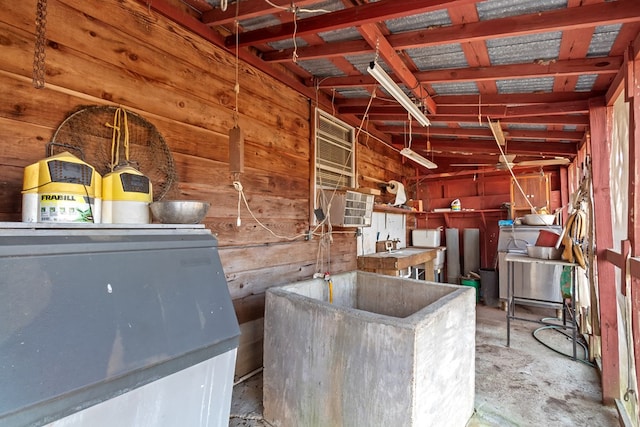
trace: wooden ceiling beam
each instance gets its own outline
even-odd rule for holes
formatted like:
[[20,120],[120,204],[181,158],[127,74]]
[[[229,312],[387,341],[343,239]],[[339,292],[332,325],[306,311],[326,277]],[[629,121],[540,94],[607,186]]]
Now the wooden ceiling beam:
[[[298,60],[311,60],[315,59],[345,56],[347,54],[336,54],[335,50],[337,46],[348,52],[348,55],[357,55],[375,52],[375,47],[371,47],[367,41],[363,40],[351,40],[347,41],[334,43],[325,43],[317,45],[307,46],[299,46],[295,51],[298,56]],[[294,49],[284,49],[280,50],[272,51],[262,53],[262,59],[266,62],[273,62],[275,63],[289,61],[294,53]]]
[[608,74],[615,75],[622,65],[623,57],[605,57],[603,58],[585,58],[560,61],[553,60],[549,61],[539,61],[535,63],[502,65],[483,67],[474,67],[455,69],[446,69],[420,72],[416,73],[416,77],[419,81],[433,83],[464,82],[492,81],[504,79],[511,79],[534,78],[549,76],[557,77],[562,76],[576,76],[588,74]]
[[[388,39],[394,49],[401,50],[475,41],[484,41],[492,39],[566,30],[570,29],[591,28],[604,25],[640,22],[640,3],[635,0],[620,0],[618,1],[518,16],[481,21],[430,29],[404,32],[390,35]],[[299,60],[318,58],[320,48],[323,57],[362,54],[361,45],[350,43],[335,42],[324,44],[321,48],[314,46],[298,47],[297,52]],[[292,52],[287,49],[282,51],[265,54],[265,60],[274,61],[285,60],[291,57]],[[293,35],[291,30],[287,36]]]
[[[493,119],[501,119],[505,117],[523,117],[545,115],[584,114],[588,113],[588,100],[579,100],[575,101],[559,102],[555,103],[500,107],[492,106],[482,108],[481,115],[485,117],[490,117]],[[448,106],[443,106],[438,109],[441,114],[456,115],[464,115],[469,116],[478,115],[478,107],[472,107]]]
[[[585,127],[589,125],[588,115],[584,114],[582,115],[563,115],[541,116],[517,117],[506,117],[500,119],[501,124],[545,125],[565,125],[570,126]],[[436,115],[428,115],[429,120],[434,124],[441,124],[448,125],[452,123],[461,124],[465,123],[478,124],[478,116],[455,116],[438,114]],[[379,122],[382,121],[407,122],[407,113],[402,114],[371,115],[370,120]],[[351,114],[361,118],[364,110],[359,114]],[[482,119],[486,121],[484,117]]]
[[[515,93],[507,94],[458,95],[441,95],[437,97],[437,104],[441,105],[476,106],[480,105],[480,109],[485,106],[496,105],[519,105],[582,100],[586,100],[596,96],[601,96],[605,92],[560,92],[558,93],[545,93],[519,94]],[[343,98],[335,101],[335,105],[339,107],[348,106],[355,106],[366,107],[369,103],[369,98]],[[371,106],[388,106],[393,104],[395,100],[378,96],[372,100]]]
[[[538,63],[502,65],[487,67],[475,67],[424,71],[415,73],[416,79],[422,83],[453,83],[504,80],[530,78],[608,74],[613,76],[617,74],[623,63],[623,57],[604,57],[600,58],[588,58],[559,61],[546,61]],[[337,77],[331,77],[321,80],[320,88],[368,87],[376,84],[376,80],[366,74],[357,76]],[[402,82],[397,76],[391,75],[392,79],[397,82]]]
[[[240,4],[238,16],[238,21],[251,19],[270,14],[279,13],[286,10],[275,8],[263,0],[242,0]],[[234,22],[236,18],[236,4],[230,4],[226,11],[222,11],[219,7],[203,12],[201,19],[206,25],[211,26],[226,25]],[[307,7],[319,2],[319,0],[296,0],[295,5],[298,7]],[[287,9],[291,7],[291,0],[270,0],[273,4]]]
[[[573,101],[516,106],[486,106],[481,109],[480,114],[483,118],[488,116],[494,119],[501,119],[505,117],[522,117],[544,115],[586,114],[588,114],[588,100],[578,100]],[[445,115],[456,116],[477,117],[479,112],[479,108],[472,106],[458,106],[444,105],[438,107],[438,113]],[[400,106],[372,106],[367,113],[371,116],[383,116],[387,114],[391,114],[396,115],[404,113],[406,118],[406,111]],[[364,114],[364,109],[360,107],[345,106],[338,109],[339,113],[344,114]]]
[[200,14],[204,13],[206,11],[213,9],[213,6],[210,4],[205,0],[181,0],[182,2],[195,11],[196,11]]
[[[516,139],[528,139],[558,141],[581,141],[584,136],[584,132],[564,131],[531,130],[521,129],[505,129],[504,133],[508,141]],[[428,128],[417,126],[412,126],[412,134],[417,135],[427,135],[431,137],[441,136],[485,138],[493,140],[493,135],[489,128],[462,128],[436,127],[432,126]],[[391,134],[408,134],[408,129],[403,126],[376,126],[380,132]]]
[[427,110],[431,113],[436,113],[436,104],[406,65],[403,60],[391,46],[376,24],[365,24],[358,28],[359,32],[370,45],[376,49],[377,53],[391,69],[398,80],[407,87],[416,98],[426,106]]
[[497,38],[521,36],[545,32],[560,31],[640,21],[640,3],[635,0],[620,0],[615,2],[609,2],[578,7],[482,21],[460,25],[431,29],[412,31],[395,34],[389,37],[390,43],[397,49],[405,49],[478,40],[485,40]]
[[[223,37],[218,33],[192,16],[176,8],[171,4],[165,0],[155,0],[150,3],[146,0],[136,0],[150,8],[156,12],[181,25],[188,29],[205,40],[234,54],[233,50],[225,46]],[[292,76],[268,66],[256,56],[245,49],[241,49],[238,53],[238,57],[245,62],[300,93],[306,96],[310,99],[315,99],[316,95],[315,90],[306,86]]]
[[[508,150],[510,154],[518,154],[540,156],[573,156],[577,155],[577,143],[548,142],[522,142],[518,141],[509,143]],[[445,152],[461,152],[487,154],[495,154],[500,153],[495,142],[496,141],[483,141],[456,139],[442,139],[430,138],[429,142],[431,150]],[[426,150],[427,144],[426,138],[414,138],[412,142],[412,147],[416,151]],[[404,139],[396,136],[393,140],[395,144],[404,145]]]
[[[381,1],[344,9],[299,20],[295,23],[281,24],[246,32],[239,36],[239,46],[245,46],[291,38],[294,33],[298,36],[347,28],[392,19],[439,10],[445,7],[452,7],[463,4],[475,3],[479,0],[413,0],[408,8],[407,3],[394,0],[381,0]],[[227,37],[228,46],[235,44],[235,37]]]
[[[505,117],[500,119],[501,124],[546,125],[558,125],[587,126],[589,123],[588,116],[586,115],[563,115],[541,116],[515,117]],[[429,115],[428,117],[432,123],[448,123],[452,122],[463,123],[478,123],[477,115],[465,117],[444,115],[437,114],[439,115]],[[389,120],[393,120],[391,117]]]

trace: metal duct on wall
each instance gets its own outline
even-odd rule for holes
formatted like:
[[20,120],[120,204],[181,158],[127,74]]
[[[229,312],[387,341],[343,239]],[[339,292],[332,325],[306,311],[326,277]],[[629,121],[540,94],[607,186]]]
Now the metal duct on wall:
[[471,271],[478,273],[480,268],[480,236],[479,229],[473,228],[468,228],[463,230],[463,250],[464,254],[463,263],[463,269],[465,277]]
[[447,253],[447,283],[458,284],[458,279],[460,275],[460,263],[459,240],[459,230],[456,228],[448,228],[445,230],[445,234]]

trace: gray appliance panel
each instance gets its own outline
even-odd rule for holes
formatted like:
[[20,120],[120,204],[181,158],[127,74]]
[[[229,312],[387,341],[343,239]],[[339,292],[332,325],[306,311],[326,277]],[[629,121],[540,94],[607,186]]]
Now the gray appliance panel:
[[[527,263],[515,263],[513,267],[514,269],[514,295],[517,297],[548,301],[555,303],[562,303],[562,296],[560,288],[560,276],[562,272],[562,266],[556,266],[543,264]],[[501,252],[499,255],[499,299],[507,300],[507,264],[505,260],[507,252]],[[531,302],[532,305],[545,305],[542,303],[538,304]]]
[[[514,268],[514,292],[517,297],[551,301],[555,303],[562,303],[562,298],[559,283],[561,268],[551,265],[515,263]],[[498,243],[499,299],[507,300],[507,266],[504,259],[508,253],[514,253],[527,254],[526,245],[534,245],[541,230],[553,231],[559,234],[563,231],[561,225],[543,226],[513,225],[500,227]]]
[[0,387],[0,425],[42,425],[224,353],[238,346],[239,328],[218,254],[216,239],[209,232],[115,231],[109,235],[87,231],[75,231],[69,235],[49,235],[48,230],[31,230],[24,233],[0,233],[0,377],[0,383],[8,386]]

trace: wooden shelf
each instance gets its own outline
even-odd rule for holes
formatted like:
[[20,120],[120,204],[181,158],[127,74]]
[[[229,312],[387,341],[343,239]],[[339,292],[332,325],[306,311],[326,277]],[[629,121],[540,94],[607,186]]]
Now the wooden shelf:
[[407,214],[426,213],[424,212],[419,212],[401,208],[385,205],[377,204],[379,205],[374,205],[374,209],[373,207],[374,212],[381,212],[394,213]]
[[434,212],[430,211],[418,212],[413,212],[416,213],[422,214],[441,215],[447,215],[454,214],[452,215],[460,214],[479,213],[479,214],[483,213],[498,212],[506,212],[505,209],[498,208],[496,209],[473,209],[457,211],[450,211]]
[[422,214],[433,215],[442,215],[444,218],[446,227],[451,227],[450,220],[451,217],[457,217],[472,216],[477,215],[481,217],[481,220],[483,229],[487,228],[486,218],[485,214],[497,213],[507,215],[507,209],[498,208],[496,209],[485,209],[467,210],[455,211],[433,212],[421,212]]

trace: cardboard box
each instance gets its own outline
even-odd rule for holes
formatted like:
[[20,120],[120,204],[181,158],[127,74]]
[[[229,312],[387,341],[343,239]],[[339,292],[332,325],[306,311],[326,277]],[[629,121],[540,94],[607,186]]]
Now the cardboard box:
[[423,210],[423,201],[421,200],[408,200],[406,203],[406,205],[410,207],[419,212],[422,212]]

